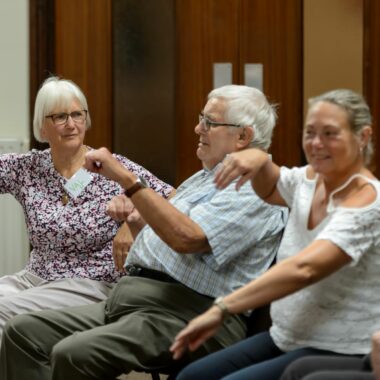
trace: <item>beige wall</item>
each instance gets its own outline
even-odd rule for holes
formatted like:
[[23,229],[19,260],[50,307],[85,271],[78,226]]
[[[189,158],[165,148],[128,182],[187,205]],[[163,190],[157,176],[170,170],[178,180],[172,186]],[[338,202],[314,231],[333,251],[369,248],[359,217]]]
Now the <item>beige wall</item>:
[[304,89],[305,111],[308,97],[336,88],[349,88],[362,93],[363,71],[363,0],[304,0]]
[[25,142],[28,139],[29,131],[29,43],[28,0],[0,0],[0,50],[1,54],[0,67],[0,138],[18,138]]

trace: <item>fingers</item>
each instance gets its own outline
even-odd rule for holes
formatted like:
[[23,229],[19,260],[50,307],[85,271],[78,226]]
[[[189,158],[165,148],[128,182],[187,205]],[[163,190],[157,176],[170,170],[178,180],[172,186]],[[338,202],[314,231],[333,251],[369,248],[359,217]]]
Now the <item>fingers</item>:
[[113,219],[117,221],[126,221],[131,214],[135,212],[139,215],[135,209],[133,204],[125,195],[120,195],[113,198],[108,202],[106,210],[107,214]]
[[227,155],[225,159],[220,167],[217,172],[214,180],[215,184],[218,189],[222,189],[226,188],[229,184],[237,178],[242,175],[242,170],[238,161],[231,155]]
[[125,271],[124,265],[130,248],[133,243],[133,237],[129,228],[127,224],[124,223],[119,229],[117,233],[114,238],[112,248],[112,254],[116,269],[120,271]]
[[171,353],[172,351],[172,356],[174,360],[177,360],[181,358],[185,352],[187,348],[187,344],[183,341],[177,340],[179,341],[175,341],[170,348]]
[[127,222],[131,223],[135,223],[141,221],[141,216],[137,209],[133,209],[133,211],[129,214],[127,218]]
[[215,186],[219,189],[224,189],[232,182],[237,179],[236,189],[239,190],[244,183],[254,178],[263,163],[267,160],[268,156],[265,152],[260,151],[257,149],[249,149],[233,153],[227,155],[218,169],[214,179]]
[[239,191],[242,186],[248,181],[251,180],[249,173],[246,174],[241,176],[236,185],[236,190]]
[[100,149],[87,152],[85,156],[85,160],[84,167],[89,171],[98,173],[108,178],[117,182],[121,181],[124,173],[129,173],[127,169],[105,148],[100,148]]
[[100,172],[103,166],[103,164],[105,160],[108,156],[112,156],[110,152],[105,148],[101,148],[97,150],[92,150],[86,153],[85,158],[85,162],[84,167],[88,170],[92,172]]
[[128,250],[125,249],[127,248],[123,248],[114,244],[113,246],[113,250],[112,254],[114,261],[115,266],[118,271],[125,271],[124,265],[126,258],[128,254]]

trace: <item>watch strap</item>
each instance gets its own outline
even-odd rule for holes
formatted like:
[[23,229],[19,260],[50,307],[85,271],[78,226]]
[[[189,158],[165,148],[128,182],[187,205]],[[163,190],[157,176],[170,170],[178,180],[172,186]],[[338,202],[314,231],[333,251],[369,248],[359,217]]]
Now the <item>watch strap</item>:
[[129,188],[125,190],[125,194],[129,199],[133,195],[140,190],[144,188],[146,188],[138,179],[137,182],[134,184]]
[[217,297],[213,303],[213,305],[217,306],[222,312],[223,319],[225,319],[231,315],[230,311],[228,309],[223,300],[223,297]]

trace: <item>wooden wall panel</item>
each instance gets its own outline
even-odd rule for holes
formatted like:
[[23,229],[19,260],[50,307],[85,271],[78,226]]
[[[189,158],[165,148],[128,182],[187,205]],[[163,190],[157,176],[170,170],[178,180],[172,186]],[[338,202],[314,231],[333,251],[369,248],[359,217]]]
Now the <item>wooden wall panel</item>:
[[112,94],[112,33],[111,29],[112,17],[112,0],[97,1],[89,0],[55,0],[55,74],[72,80],[80,86],[86,95],[92,120],[92,126],[86,136],[86,143],[95,148],[102,146],[112,149],[112,127],[113,123]]
[[176,0],[176,6],[177,42],[176,47],[177,61],[176,90],[177,162],[177,184],[201,168],[201,164],[196,155],[196,150],[198,142],[198,137],[194,132],[194,128],[198,122],[198,115],[205,105],[208,93],[212,90],[213,68],[213,62],[232,62],[234,67],[233,78],[236,84],[239,80],[237,67],[239,43],[239,0]]
[[48,75],[55,72],[55,56],[54,52],[55,44],[54,21],[55,17],[54,2],[47,0],[29,0],[29,29],[30,73],[30,141],[31,148],[40,149],[44,149],[49,145],[38,142],[33,136],[33,119],[35,98],[41,84]]
[[365,96],[371,109],[373,117],[373,124],[375,147],[376,148],[373,167],[378,178],[380,178],[380,124],[380,2],[376,0],[365,0],[364,5],[364,74],[363,72],[364,82],[363,87]]
[[301,164],[302,160],[301,136],[302,130],[303,101],[302,84],[303,79],[302,60],[302,0],[242,0],[241,17],[241,36],[240,63],[241,77],[243,77],[243,63],[262,63],[264,68],[264,91],[270,102],[278,104],[278,121],[275,130],[271,150],[274,159],[278,164],[290,166]]
[[174,0],[113,0],[113,58],[114,129],[113,144],[115,152],[123,154],[132,160],[142,165],[167,182],[174,184],[176,175],[175,162],[176,141],[175,104],[175,23]]

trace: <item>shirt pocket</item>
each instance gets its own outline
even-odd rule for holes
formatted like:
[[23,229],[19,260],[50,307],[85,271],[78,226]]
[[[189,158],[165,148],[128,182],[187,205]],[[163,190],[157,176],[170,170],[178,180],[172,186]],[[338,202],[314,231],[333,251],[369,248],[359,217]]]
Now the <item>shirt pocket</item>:
[[197,192],[191,195],[187,198],[187,202],[194,205],[195,204],[200,204],[210,202],[214,195],[216,190],[215,191],[201,192]]

